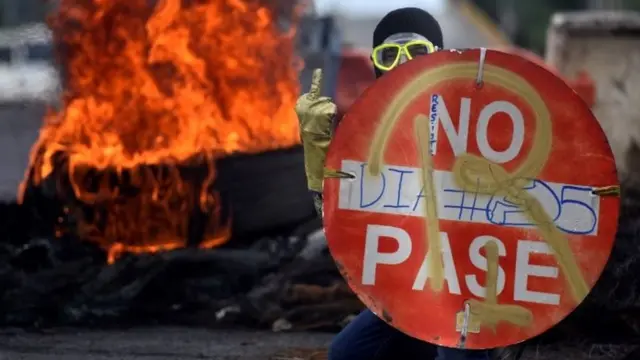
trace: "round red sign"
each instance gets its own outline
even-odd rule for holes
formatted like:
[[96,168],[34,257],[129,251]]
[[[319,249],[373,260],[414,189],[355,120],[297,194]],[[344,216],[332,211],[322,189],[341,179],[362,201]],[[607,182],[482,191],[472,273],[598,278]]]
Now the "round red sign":
[[325,166],[352,174],[352,179],[326,179],[324,186],[324,223],[330,249],[347,282],[369,308],[391,325],[412,336],[438,345],[475,349],[499,347],[517,343],[542,333],[567,316],[587,295],[607,262],[617,227],[619,198],[593,196],[592,188],[618,184],[614,160],[604,134],[588,107],[565,82],[536,64],[515,55],[485,49],[458,51],[443,51],[411,61],[377,80],[354,104],[342,120],[331,145]]

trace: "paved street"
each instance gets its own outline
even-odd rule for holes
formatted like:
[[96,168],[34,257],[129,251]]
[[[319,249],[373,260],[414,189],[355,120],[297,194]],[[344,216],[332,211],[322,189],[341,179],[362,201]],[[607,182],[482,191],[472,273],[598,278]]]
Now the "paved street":
[[[332,334],[312,333],[297,333],[289,334],[265,332],[209,330],[204,329],[156,327],[114,331],[98,330],[94,331],[82,330],[58,330],[49,333],[31,334],[18,331],[14,333],[7,331],[0,332],[0,360],[153,360],[208,359],[231,360],[296,360],[296,354],[303,355],[305,360],[317,353],[321,355],[331,339]],[[285,358],[279,358],[277,354],[291,354]]]
[[[190,328],[164,327],[125,329],[123,330],[82,330],[74,329],[47,331],[40,333],[26,333],[21,330],[0,330],[0,360],[181,360],[204,359],[227,360],[326,360],[326,349],[333,335],[324,333],[274,333],[265,331],[213,330]],[[630,345],[606,345],[577,343],[574,345],[528,346],[521,360],[559,360],[563,359],[620,360],[634,347]]]

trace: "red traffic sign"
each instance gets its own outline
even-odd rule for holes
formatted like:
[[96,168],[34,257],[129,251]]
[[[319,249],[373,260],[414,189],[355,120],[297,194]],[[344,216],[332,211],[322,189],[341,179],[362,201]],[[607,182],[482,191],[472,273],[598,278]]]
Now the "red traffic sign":
[[391,325],[412,336],[438,345],[476,349],[500,347],[524,341],[549,329],[573,311],[592,288],[609,257],[617,226],[619,198],[592,195],[592,188],[618,184],[613,156],[604,134],[588,107],[566,83],[545,69],[521,57],[492,50],[443,51],[411,61],[377,80],[354,104],[342,120],[329,151],[326,167],[353,174],[352,179],[326,179],[324,186],[324,224],[331,252],[350,286],[371,310]]

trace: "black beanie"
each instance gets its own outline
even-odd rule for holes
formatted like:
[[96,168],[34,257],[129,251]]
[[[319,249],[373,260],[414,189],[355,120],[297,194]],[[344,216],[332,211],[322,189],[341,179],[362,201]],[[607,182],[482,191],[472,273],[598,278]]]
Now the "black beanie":
[[[418,8],[412,7],[407,7],[394,10],[390,12],[382,18],[376,27],[373,34],[373,48],[383,43],[386,39],[392,35],[400,33],[413,33],[421,35],[426,38],[436,46],[441,49],[443,48],[443,35],[438,21],[428,12]],[[375,68],[378,77],[382,74]]]
[[408,7],[394,10],[390,12],[382,18],[376,27],[373,34],[373,48],[384,42],[389,36],[400,33],[415,33],[423,36],[433,43],[436,47],[443,48],[443,35],[438,21],[430,14],[426,11],[415,7]]

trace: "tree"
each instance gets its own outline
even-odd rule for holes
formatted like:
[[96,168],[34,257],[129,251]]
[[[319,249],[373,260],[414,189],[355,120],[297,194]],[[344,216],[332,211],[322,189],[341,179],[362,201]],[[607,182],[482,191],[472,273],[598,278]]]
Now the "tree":
[[624,9],[627,9],[636,11],[640,11],[640,0],[623,0],[623,5]]
[[[507,30],[513,41],[518,45],[541,53],[544,49],[547,28],[551,17],[555,12],[560,11],[580,10],[586,8],[588,0],[540,0],[534,1],[512,0],[474,0],[474,3],[489,15],[495,21],[503,26],[503,29]],[[640,0],[625,0],[628,1],[640,4]],[[505,29],[505,24],[509,29]]]

